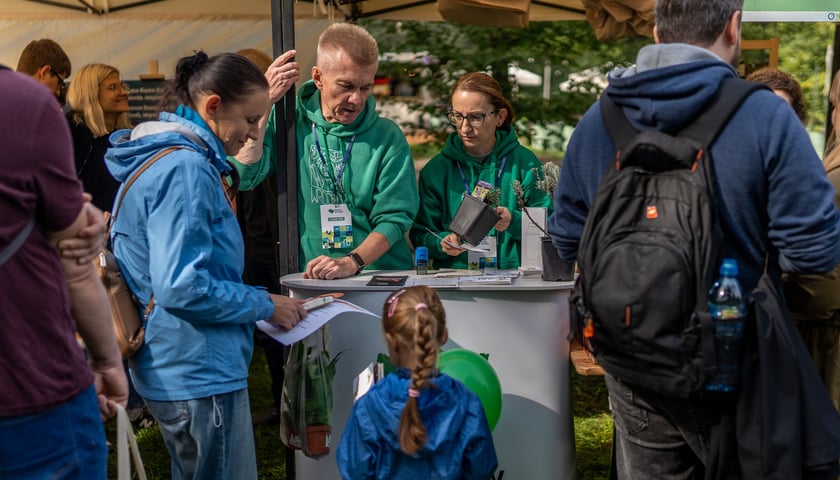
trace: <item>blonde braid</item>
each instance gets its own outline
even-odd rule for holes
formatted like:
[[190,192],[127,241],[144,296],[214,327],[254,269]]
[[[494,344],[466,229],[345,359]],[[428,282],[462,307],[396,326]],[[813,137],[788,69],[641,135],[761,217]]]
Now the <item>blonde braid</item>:
[[[431,311],[424,304],[422,308],[416,308],[414,314],[416,329],[414,350],[417,363],[412,373],[410,389],[419,392],[426,387],[437,363],[437,322]],[[400,445],[403,451],[408,454],[413,454],[420,450],[427,440],[427,432],[419,414],[418,398],[410,396],[403,411],[400,422]]]
[[399,344],[402,351],[411,352],[415,361],[408,390],[408,397],[401,416],[399,426],[399,442],[401,450],[408,455],[416,454],[427,443],[427,431],[420,417],[418,400],[422,390],[435,386],[429,381],[435,371],[440,347],[447,337],[445,312],[438,296],[433,289],[426,286],[415,286],[399,290],[390,295],[383,307],[382,321],[385,334]]

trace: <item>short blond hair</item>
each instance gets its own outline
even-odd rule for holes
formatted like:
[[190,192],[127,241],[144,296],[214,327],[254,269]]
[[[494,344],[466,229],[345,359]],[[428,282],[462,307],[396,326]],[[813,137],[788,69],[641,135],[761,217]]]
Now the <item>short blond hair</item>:
[[335,54],[340,51],[345,52],[358,66],[378,65],[379,53],[377,42],[366,29],[354,24],[340,22],[332,24],[323,31],[319,38],[316,53],[316,65],[323,70],[328,70],[335,58]]
[[[116,73],[119,77],[120,71],[112,66],[101,64],[89,64],[82,67],[74,76],[68,88],[67,95],[67,104],[73,112],[72,116],[73,120],[77,125],[84,124],[96,138],[113,132],[105,122],[104,112],[99,101],[99,92],[100,84],[110,75]],[[131,124],[128,112],[123,112],[117,118],[116,129],[130,128]]]

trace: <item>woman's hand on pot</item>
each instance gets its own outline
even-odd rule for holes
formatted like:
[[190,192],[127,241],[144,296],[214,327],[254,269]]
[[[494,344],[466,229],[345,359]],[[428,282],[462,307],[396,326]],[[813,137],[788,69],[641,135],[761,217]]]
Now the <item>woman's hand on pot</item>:
[[497,207],[494,212],[501,217],[494,226],[497,231],[505,231],[510,225],[512,217],[510,210],[505,207]]

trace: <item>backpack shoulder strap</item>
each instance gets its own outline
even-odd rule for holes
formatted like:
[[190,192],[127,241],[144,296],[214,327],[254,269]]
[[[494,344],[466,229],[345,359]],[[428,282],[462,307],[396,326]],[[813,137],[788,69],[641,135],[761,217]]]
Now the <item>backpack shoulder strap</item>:
[[26,225],[15,237],[12,241],[0,254],[0,267],[21,247],[33,229],[35,224],[35,218],[33,215]]
[[605,92],[600,97],[599,102],[603,120],[617,150],[619,150],[634,138],[639,131],[633,127],[620,107],[608,97]]
[[728,122],[732,116],[738,109],[744,100],[753,92],[760,89],[767,89],[767,87],[761,84],[744,80],[739,78],[731,78],[724,81],[713,98],[705,108],[702,114],[680,132],[678,136],[683,136],[697,140],[703,146],[707,146],[713,143],[718,134]]
[[164,156],[176,150],[184,148],[182,147],[169,147],[159,152],[149,160],[142,165],[126,182],[119,197],[114,205],[113,212],[109,219],[108,226],[108,234],[110,234],[110,230],[115,221],[121,204],[124,198],[126,193],[130,187],[142,173],[158,160]]
[[[689,125],[682,130],[677,136],[685,136],[700,141],[701,145],[708,145],[712,143],[720,131],[728,122],[731,117],[745,99],[755,90],[768,88],[763,85],[738,78],[732,78],[724,80],[718,91],[700,115]],[[599,101],[603,119],[610,135],[617,149],[625,145],[639,132],[633,127],[620,107],[603,93]]]

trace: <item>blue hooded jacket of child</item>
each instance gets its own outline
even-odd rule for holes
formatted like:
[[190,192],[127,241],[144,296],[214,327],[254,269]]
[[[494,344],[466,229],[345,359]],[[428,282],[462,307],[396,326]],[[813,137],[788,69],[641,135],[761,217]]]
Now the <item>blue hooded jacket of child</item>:
[[441,479],[488,480],[497,468],[498,463],[490,430],[479,398],[462,383],[445,374],[440,374],[432,379],[433,387],[422,389],[418,402],[421,418],[427,431],[427,444],[416,454],[409,456],[399,448],[399,421],[408,398],[411,371],[401,368],[376,384],[355,403],[344,430],[337,452],[337,461],[343,480],[375,479],[380,480],[428,480]]

